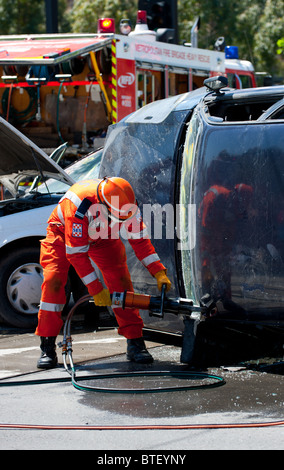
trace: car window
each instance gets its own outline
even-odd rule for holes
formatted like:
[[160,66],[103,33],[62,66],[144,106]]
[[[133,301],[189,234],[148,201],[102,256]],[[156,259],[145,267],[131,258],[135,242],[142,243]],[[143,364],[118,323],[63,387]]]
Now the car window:
[[[102,149],[85,157],[79,160],[67,167],[64,171],[77,182],[78,181],[82,180],[98,178],[99,174],[100,164],[102,156],[103,151]],[[44,194],[48,192],[53,193],[64,193],[69,189],[69,185],[57,180],[50,178],[44,183],[39,186],[36,190]]]
[[252,81],[250,76],[246,74],[242,74],[241,72],[236,73],[238,74],[229,73],[227,74],[228,82],[228,86],[232,88],[251,88],[252,86]]

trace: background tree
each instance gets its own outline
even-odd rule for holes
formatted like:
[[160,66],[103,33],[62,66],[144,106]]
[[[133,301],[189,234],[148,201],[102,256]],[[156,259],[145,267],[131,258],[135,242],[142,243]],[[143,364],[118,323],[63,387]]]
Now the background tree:
[[284,35],[284,28],[283,15],[278,13],[284,10],[284,0],[266,0],[263,12],[258,21],[258,27],[254,37],[254,54],[257,68],[266,70],[273,75],[281,73],[283,74],[284,70],[283,58],[277,55],[277,40]]
[[[46,32],[46,25],[45,4],[45,0],[0,0],[0,35],[23,34],[41,34]],[[66,32],[70,31],[70,25],[68,21],[67,8],[67,0],[58,0],[58,20],[59,32]]]
[[190,38],[190,29],[196,17],[199,16],[201,21],[201,25],[199,33],[199,46],[205,48],[213,49],[216,39],[220,36],[224,36],[227,45],[235,43],[235,38],[240,36],[238,28],[237,20],[244,11],[249,1],[245,2],[241,0],[178,0],[178,11],[180,38],[184,38],[188,41]]
[[[138,0],[75,0],[73,6],[70,18],[72,32],[97,32],[97,22],[99,18],[106,17],[111,17],[115,19],[117,25],[119,25],[120,20],[123,18],[129,18],[134,26],[136,21]],[[117,31],[118,33],[118,26]]]
[[31,0],[0,0],[0,30],[1,34],[25,34],[40,33],[45,31],[45,17],[44,2],[42,2]]

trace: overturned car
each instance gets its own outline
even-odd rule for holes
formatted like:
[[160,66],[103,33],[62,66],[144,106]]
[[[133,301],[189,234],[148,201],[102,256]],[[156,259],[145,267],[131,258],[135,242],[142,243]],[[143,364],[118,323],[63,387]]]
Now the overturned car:
[[[284,127],[284,86],[238,90],[227,88],[224,76],[205,80],[205,87],[188,93],[152,103],[142,108],[109,129],[99,176],[114,175],[128,179],[135,189],[138,202],[150,235],[173,283],[169,297],[192,299],[194,306],[210,305],[205,314],[195,316],[173,315],[165,310],[159,318],[148,311],[140,311],[146,327],[154,331],[162,331],[185,336],[183,350],[198,330],[222,328],[243,332],[249,327],[262,331],[277,330],[281,337],[284,331]],[[128,252],[129,264],[136,291],[157,295],[155,284],[132,253]],[[185,353],[183,362],[190,362],[192,351]]]

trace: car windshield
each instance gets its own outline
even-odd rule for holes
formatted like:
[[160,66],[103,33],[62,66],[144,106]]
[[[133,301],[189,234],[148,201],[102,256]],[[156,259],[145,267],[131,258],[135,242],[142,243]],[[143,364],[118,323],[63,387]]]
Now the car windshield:
[[[72,178],[76,181],[98,178],[103,149],[101,149],[84,157],[67,167],[64,171]],[[35,190],[43,194],[52,193],[65,193],[69,188],[68,184],[62,182],[51,178],[41,185]]]

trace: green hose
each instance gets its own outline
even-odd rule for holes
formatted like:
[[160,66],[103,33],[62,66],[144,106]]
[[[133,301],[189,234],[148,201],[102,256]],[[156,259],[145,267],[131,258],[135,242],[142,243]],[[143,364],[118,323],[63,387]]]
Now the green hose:
[[[75,374],[72,374],[72,383],[75,388],[82,391],[92,391],[110,393],[140,394],[143,393],[172,392],[179,391],[203,389],[208,388],[217,387],[225,384],[224,379],[215,375],[205,373],[201,373],[185,371],[132,371],[128,372],[124,372],[95,375],[76,378]],[[91,380],[127,378],[142,377],[164,377],[181,378],[193,380],[209,379],[214,381],[211,383],[206,383],[195,385],[166,386],[150,388],[123,389],[117,388],[111,388],[95,386],[80,385],[78,381]]]
[[[110,393],[123,393],[127,394],[169,392],[201,389],[218,387],[225,384],[225,380],[218,376],[210,374],[190,371],[134,371],[102,374],[88,375],[77,377],[75,369],[71,371],[71,377],[52,378],[44,379],[21,380],[17,381],[8,381],[0,380],[0,387],[6,387],[30,385],[39,385],[71,382],[74,387],[81,391],[86,391]],[[83,381],[112,379],[127,378],[138,377],[165,377],[180,378],[194,380],[210,379],[214,381],[211,383],[195,384],[179,386],[175,386],[157,387],[144,389],[124,389],[95,386],[89,386],[78,383]]]
[[[63,332],[63,341],[59,344],[62,348],[62,353],[65,370],[70,374],[72,383],[75,388],[82,391],[91,391],[111,393],[144,393],[171,392],[184,390],[205,389],[203,388],[216,387],[225,384],[225,380],[218,376],[205,373],[200,373],[192,371],[135,371],[101,374],[79,377],[76,376],[76,369],[73,361],[72,352],[71,321],[74,313],[80,304],[94,300],[93,298],[87,294],[79,299],[70,310],[65,321]],[[214,382],[200,384],[179,386],[132,389],[112,388],[100,386],[89,386],[80,384],[79,382],[93,380],[104,380],[114,378],[114,379],[130,377],[163,377],[171,377],[195,380],[197,379],[201,380],[209,380]],[[67,364],[67,358],[69,359],[70,369]]]

